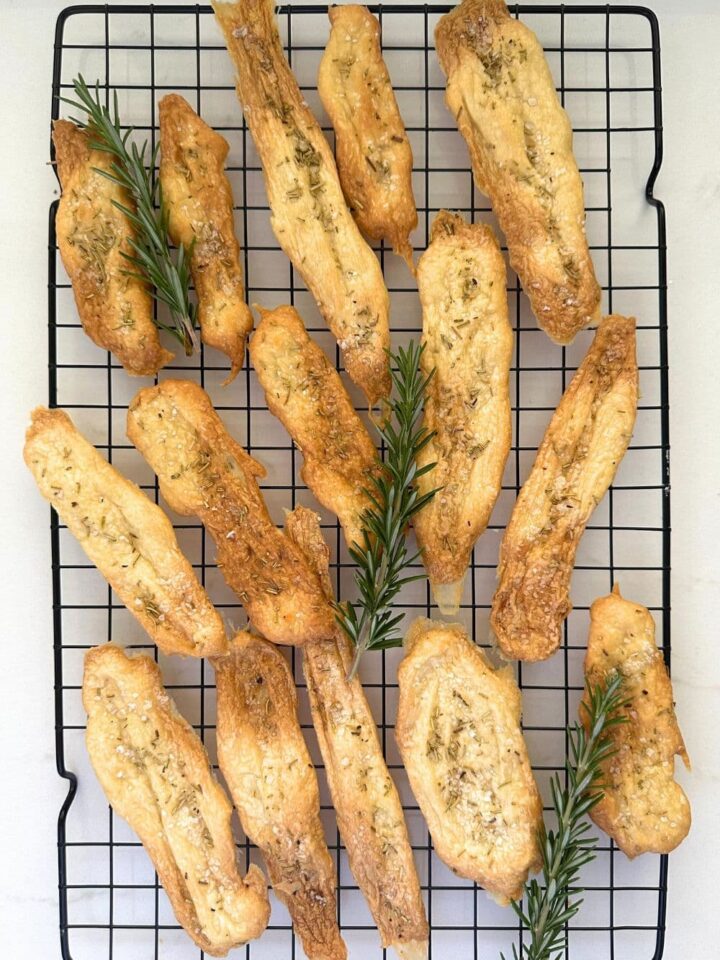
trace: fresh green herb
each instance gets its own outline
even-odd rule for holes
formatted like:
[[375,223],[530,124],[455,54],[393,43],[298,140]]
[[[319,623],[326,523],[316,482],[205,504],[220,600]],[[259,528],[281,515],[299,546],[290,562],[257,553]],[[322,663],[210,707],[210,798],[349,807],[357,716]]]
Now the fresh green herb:
[[599,780],[602,765],[614,752],[610,730],[627,719],[620,711],[623,701],[621,687],[622,677],[617,673],[604,688],[601,684],[587,691],[587,700],[581,704],[587,715],[587,729],[578,722],[568,729],[569,759],[566,764],[568,787],[563,787],[557,773],[551,782],[553,805],[558,825],[556,831],[541,829],[539,840],[542,856],[542,883],[535,879],[526,881],[524,895],[526,907],[514,900],[511,904],[524,926],[530,931],[530,943],[522,946],[520,952],[513,946],[513,960],[559,960],[566,950],[566,924],[579,910],[583,900],[576,895],[582,891],[577,885],[580,869],[595,857],[596,838],[588,835],[590,827],[585,815],[601,800],[603,793]]
[[400,348],[396,354],[390,354],[392,378],[398,395],[391,401],[388,419],[378,429],[386,445],[387,453],[383,471],[372,477],[374,489],[366,491],[372,503],[363,515],[363,545],[353,544],[350,553],[358,568],[354,576],[360,595],[357,607],[351,601],[335,605],[337,622],[355,646],[355,655],[347,678],[352,680],[364,651],[401,645],[402,639],[397,629],[404,615],[392,613],[391,603],[405,584],[421,579],[423,575],[403,576],[403,570],[417,559],[419,554],[408,557],[405,533],[409,520],[433,498],[435,489],[420,496],[415,482],[435,467],[434,463],[417,468],[417,457],[433,436],[425,427],[417,424],[422,408],[425,391],[434,371],[425,377],[419,369],[423,348],[411,341],[406,350]]
[[147,141],[139,149],[135,142],[128,142],[133,128],[122,132],[119,118],[117,93],[114,93],[113,113],[100,102],[99,86],[91,93],[81,74],[72,82],[77,99],[60,98],[86,114],[86,121],[72,119],[90,132],[90,148],[110,154],[113,158],[110,170],[95,168],[97,172],[126,190],[135,205],[131,208],[114,199],[113,204],[126,215],[136,229],[136,236],[128,238],[132,253],[122,253],[134,269],[127,272],[152,286],[157,300],[168,305],[173,321],[172,326],[156,321],[159,328],[167,330],[179,340],[189,356],[197,346],[195,331],[195,308],[189,298],[190,271],[189,266],[190,253],[181,243],[176,262],[172,260],[168,240],[169,211],[163,200],[160,187],[153,175],[158,147],[149,158],[149,167],[146,167]]

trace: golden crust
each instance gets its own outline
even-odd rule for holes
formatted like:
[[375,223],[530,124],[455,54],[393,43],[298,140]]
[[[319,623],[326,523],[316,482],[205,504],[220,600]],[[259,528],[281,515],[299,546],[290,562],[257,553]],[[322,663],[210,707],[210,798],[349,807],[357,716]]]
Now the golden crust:
[[79,433],[66,413],[40,407],[33,411],[24,449],[24,458],[42,493],[123,602],[164,653],[197,656],[221,654],[227,651],[227,641],[222,621],[179,548],[172,525],[161,509],[133,483],[124,477]]
[[390,344],[388,314],[389,300],[379,263],[361,235],[345,203],[332,153],[323,132],[304,100],[283,52],[275,21],[273,0],[215,0],[213,5],[236,69],[237,91],[263,167],[273,229],[277,239],[318,303],[319,309],[339,343],[349,376],[366,394],[371,406],[389,395],[391,384],[386,350]]
[[489,894],[503,904],[521,897],[524,881],[541,866],[537,835],[542,821],[542,806],[520,727],[521,696],[510,667],[495,671],[481,650],[471,642],[462,627],[420,619],[411,626],[406,639],[407,653],[398,670],[399,700],[396,728],[397,743],[414,793],[427,822],[437,854],[455,872],[482,885]]
[[561,624],[571,609],[568,593],[577,546],[592,513],[610,485],[631,438],[637,410],[638,376],[634,319],[611,314],[602,321],[589,350],[565,392],[549,424],[530,473],[521,490],[503,538],[498,569],[498,586],[493,600],[491,621],[502,655],[523,660],[540,660],[549,657],[561,643]]
[[127,274],[128,264],[121,253],[132,253],[127,239],[134,237],[134,230],[126,215],[114,206],[113,200],[129,207],[131,200],[122,188],[97,171],[110,169],[112,158],[107,153],[90,149],[87,132],[67,120],[57,120],[52,124],[58,175],[63,189],[55,220],[58,246],[66,270],[70,278],[80,319],[84,330],[97,345],[113,353],[130,375],[152,376],[174,356],[161,346],[152,313],[152,299],[145,283]]
[[163,197],[169,209],[169,231],[173,242],[192,250],[190,262],[193,280],[198,299],[198,314],[203,342],[224,352],[231,360],[231,371],[226,383],[236,376],[243,363],[246,338],[253,326],[252,314],[244,298],[244,286],[239,247],[235,234],[232,190],[223,168],[229,148],[226,140],[203,121],[182,96],[170,93],[159,102],[161,157],[159,174]]
[[437,487],[442,488],[413,521],[435,598],[444,614],[457,613],[464,577],[476,539],[485,529],[499,493],[511,441],[511,414],[509,392],[509,373],[514,338],[508,318],[505,263],[490,226],[466,223],[460,216],[441,210],[433,223],[430,245],[418,262],[418,286],[423,309],[423,372],[435,371],[427,390],[423,425],[435,435],[418,457],[419,467],[434,462],[437,466],[417,482],[421,494]]
[[92,765],[115,813],[125,819],[141,840],[154,865],[177,918],[194,942],[209,955],[224,957],[231,948],[259,936],[266,927],[270,913],[265,878],[257,866],[251,865],[244,881],[238,871],[234,839],[231,830],[231,804],[214,777],[204,747],[190,725],[183,719],[163,687],[159,667],[147,656],[128,657],[120,648],[108,644],[91,649],[84,659],[83,702],[88,715],[86,742]]
[[232,639],[230,655],[214,660],[217,688],[217,742],[220,767],[227,782],[246,836],[261,849],[276,894],[289,910],[295,931],[309,960],[345,960],[347,952],[336,921],[335,867],[327,848],[320,816],[318,780],[298,722],[295,683],[285,659],[276,646],[243,630]]
[[488,197],[507,240],[510,262],[519,277],[539,324],[555,342],[569,343],[580,329],[599,320],[600,288],[596,280],[584,230],[585,217],[582,182],[573,153],[571,124],[557,97],[554,82],[537,38],[523,23],[510,16],[502,0],[466,0],[439,21],[435,33],[438,56],[447,78],[446,103],[469,147],[476,184]]
[[[401,802],[386,765],[373,718],[359,679],[346,680],[352,659],[348,639],[337,629],[333,639],[307,643],[304,648],[303,666],[313,719],[340,832],[347,851],[350,868],[370,908],[384,947],[392,946],[405,960],[420,960],[427,955],[428,928]],[[329,551],[321,534],[317,516],[307,508],[297,507],[286,519],[286,534],[303,550],[309,562],[321,577],[328,597],[332,596],[328,567]]]
[[[629,858],[646,852],[668,853],[681,843],[690,829],[691,815],[689,802],[681,787],[674,780],[674,756],[679,754],[689,769],[689,761],[674,710],[672,685],[661,653],[655,645],[655,625],[650,612],[642,605],[623,599],[616,584],[613,593],[596,600],[591,607],[591,623],[585,665],[587,687],[605,685],[616,672],[623,676],[622,693],[627,702],[623,709],[628,721],[611,730],[614,753],[602,766],[603,799],[590,811],[593,821],[612,838]],[[587,727],[587,713],[581,709],[581,718]]]
[[412,187],[412,152],[381,50],[379,22],[364,5],[331,6],[327,12],[333,27],[320,64],[317,86],[319,95],[335,131],[335,153],[339,177],[345,197],[355,219],[363,233],[375,241],[386,239],[414,272],[409,234],[417,227],[418,219]]
[[271,412],[280,419],[304,455],[301,477],[322,504],[337,515],[343,528],[348,545],[363,543],[361,515],[371,504],[364,490],[371,487],[373,474],[379,469],[377,450],[356,412],[337,372],[322,350],[309,336],[297,311],[292,306],[282,306],[270,311],[259,308],[262,318],[250,345],[251,358]]
[[217,563],[230,587],[237,593],[254,625],[272,642],[298,645],[313,637],[331,637],[335,620],[316,577],[297,548],[273,525],[255,478],[266,471],[231,438],[202,387],[189,381],[169,380],[138,392],[128,411],[128,436],[158,475],[163,496],[176,512],[199,517],[217,545]]

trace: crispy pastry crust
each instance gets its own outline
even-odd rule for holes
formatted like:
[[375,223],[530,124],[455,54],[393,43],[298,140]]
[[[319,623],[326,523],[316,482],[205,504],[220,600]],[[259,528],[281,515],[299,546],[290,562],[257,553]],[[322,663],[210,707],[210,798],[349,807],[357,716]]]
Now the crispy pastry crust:
[[537,838],[542,819],[542,806],[520,727],[521,696],[510,667],[495,671],[479,647],[472,643],[462,627],[420,619],[411,626],[406,639],[407,653],[399,668],[399,701],[395,736],[415,795],[428,824],[436,852],[453,871],[482,885],[501,904],[521,897],[524,881],[541,865]]
[[387,351],[390,343],[388,315],[389,301],[378,259],[363,239],[345,203],[332,153],[323,132],[304,100],[282,50],[274,14],[274,0],[215,0],[213,6],[236,69],[237,91],[263,167],[273,229],[277,239],[317,301],[320,310],[343,351],[345,366],[352,380],[364,390],[371,406],[388,395],[391,387]]
[[572,149],[572,128],[568,117],[558,101],[554,82],[537,38],[523,23],[510,16],[503,0],[466,0],[439,21],[435,33],[438,56],[447,78],[446,103],[469,147],[477,187],[490,198],[493,210],[507,239],[511,265],[519,276],[539,324],[557,343],[569,343],[580,329],[599,320],[600,288],[596,280],[586,238],[582,183]]
[[[591,607],[591,622],[585,666],[587,686],[605,685],[616,672],[623,676],[622,694],[628,701],[623,710],[629,722],[615,727],[611,732],[615,753],[603,765],[601,779],[605,796],[589,813],[595,823],[613,838],[630,859],[645,852],[668,853],[681,843],[690,829],[691,813],[689,802],[681,787],[674,780],[674,756],[679,754],[689,770],[690,764],[674,710],[672,685],[661,653],[655,645],[655,624],[646,607],[622,598],[616,583],[612,594],[596,600]],[[581,718],[587,727],[587,711],[580,710]]]
[[236,376],[243,363],[246,338],[253,326],[252,314],[244,298],[244,287],[239,247],[235,234],[232,190],[223,168],[229,149],[226,140],[201,119],[183,97],[172,93],[161,100],[159,106],[161,152],[160,179],[163,195],[169,210],[169,231],[173,242],[192,250],[190,265],[198,300],[198,313],[203,342],[224,352],[231,360],[231,371],[226,384]]
[[501,488],[503,472],[511,444],[511,416],[508,379],[514,339],[508,317],[505,262],[490,226],[467,223],[459,216],[442,210],[433,222],[430,245],[418,262],[418,286],[423,309],[423,369],[426,375],[435,370],[427,390],[423,425],[435,435],[419,456],[419,466],[435,462],[437,467],[418,481],[421,494],[437,487],[441,488],[432,501],[415,518],[414,525],[437,604],[445,615],[457,613],[464,577],[476,539],[484,531]]
[[332,637],[335,621],[317,578],[298,549],[273,525],[255,478],[266,472],[229,434],[203,389],[190,381],[168,380],[139,392],[128,409],[128,436],[158,475],[162,494],[173,510],[181,514],[198,516],[216,543],[218,565],[230,587],[237,593],[254,625],[272,642],[298,645],[313,637]]
[[[417,875],[399,795],[387,768],[371,711],[358,678],[346,681],[353,656],[346,637],[337,629],[332,640],[310,642],[304,646],[303,666],[313,719],[340,832],[347,851],[350,868],[370,908],[384,947],[392,946],[403,960],[420,960],[427,956],[428,928]],[[329,550],[320,532],[318,518],[312,511],[299,506],[286,519],[286,534],[304,551],[308,561],[322,579],[328,598],[333,595],[329,574]]]
[[285,659],[276,646],[243,630],[232,639],[230,655],[213,660],[217,686],[217,741],[219,762],[239,814],[245,835],[261,849],[275,892],[291,913],[293,927],[309,960],[344,960],[348,954],[337,925],[335,867],[327,848],[321,821],[318,782],[298,721],[295,683]]
[[130,824],[147,850],[180,924],[199,947],[213,956],[224,957],[231,948],[259,936],[266,927],[270,913],[265,878],[257,867],[251,864],[244,881],[238,872],[235,843],[230,826],[232,807],[213,775],[205,749],[190,725],[183,719],[163,687],[159,667],[147,656],[128,657],[120,648],[108,644],[91,649],[86,655],[82,699],[88,715],[86,742],[92,764],[113,810]]
[[164,653],[200,656],[226,653],[227,649],[225,630],[221,619],[179,548],[172,525],[162,510],[135,485],[114,469],[78,431],[66,413],[41,407],[33,411],[24,449],[24,458],[41,492],[124,603]]
[[328,13],[332,27],[329,40],[320,64],[317,87],[319,95],[335,131],[335,153],[341,185],[352,214],[364,234],[375,241],[386,239],[414,272],[409,234],[417,227],[418,219],[412,187],[412,152],[381,50],[379,22],[364,5],[330,6]]
[[132,252],[127,239],[134,236],[134,230],[126,215],[113,205],[113,200],[131,207],[131,201],[124,190],[97,171],[110,169],[112,159],[109,154],[90,149],[86,132],[68,120],[55,120],[52,133],[62,194],[56,214],[56,236],[63,263],[72,283],[76,304],[83,328],[94,343],[114,354],[130,375],[152,376],[174,356],[161,346],[152,315],[152,301],[149,291],[141,281],[127,275],[128,264],[121,254]]
[[282,306],[270,311],[259,308],[262,318],[250,345],[251,358],[271,412],[280,419],[304,455],[301,477],[322,504],[337,515],[343,528],[348,545],[363,543],[361,516],[371,503],[364,491],[370,487],[372,475],[379,467],[376,447],[356,412],[337,372],[323,351],[308,335],[296,310],[290,306]]
[[498,586],[493,600],[491,622],[501,651],[505,657],[533,661],[548,658],[561,643],[561,625],[571,609],[568,593],[577,546],[594,509],[610,485],[630,441],[637,411],[638,375],[634,319],[611,314],[602,321],[587,354],[565,392],[549,424],[530,474],[521,490],[503,538],[498,569]]

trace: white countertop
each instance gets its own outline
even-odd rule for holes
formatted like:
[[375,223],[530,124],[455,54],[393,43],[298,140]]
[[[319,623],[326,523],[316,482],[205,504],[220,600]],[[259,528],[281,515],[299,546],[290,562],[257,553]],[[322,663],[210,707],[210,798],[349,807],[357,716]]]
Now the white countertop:
[[[666,960],[713,960],[718,954],[720,915],[714,899],[720,853],[718,794],[720,787],[720,657],[717,633],[720,620],[720,354],[717,311],[720,300],[720,133],[717,99],[720,88],[720,9],[714,0],[648,0],[660,17],[665,115],[665,161],[654,192],[667,207],[668,232],[672,506],[672,625],[673,679],[679,718],[693,764],[693,773],[677,772],[692,801],[694,825],[688,839],[670,860]],[[5,487],[0,555],[2,559],[2,669],[0,673],[0,734],[4,773],[0,812],[2,828],[0,890],[4,955],[13,960],[47,960],[59,956],[57,905],[56,819],[66,786],[55,774],[50,568],[47,506],[38,496],[20,455],[29,409],[47,399],[47,214],[57,185],[47,162],[53,35],[62,0],[3,0],[0,16],[2,99],[0,110],[0,275],[3,448]]]

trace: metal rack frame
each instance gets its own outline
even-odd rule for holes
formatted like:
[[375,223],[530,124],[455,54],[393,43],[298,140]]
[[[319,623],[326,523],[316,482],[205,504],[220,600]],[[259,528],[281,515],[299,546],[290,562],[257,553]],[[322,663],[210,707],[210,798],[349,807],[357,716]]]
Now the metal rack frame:
[[[605,255],[607,308],[627,291],[645,291],[656,297],[654,309],[638,323],[650,359],[640,353],[641,377],[652,386],[655,402],[640,405],[655,418],[649,443],[633,443],[631,450],[651,453],[659,470],[651,481],[615,484],[608,496],[607,515],[588,526],[606,539],[603,564],[577,568],[606,573],[608,589],[617,572],[647,571],[657,588],[658,601],[646,603],[663,620],[659,633],[666,662],[670,663],[670,534],[665,211],[652,192],[663,157],[659,27],[654,13],[641,6],[510,4],[513,16],[552,19],[559,40],[545,49],[559,58],[559,91],[564,104],[568,94],[590,91],[604,97],[604,121],[575,129],[605,139],[605,161],[583,173],[604,178],[605,202],[587,208],[604,220],[606,242],[591,244],[595,256]],[[56,514],[51,513],[57,771],[69,784],[58,818],[59,916],[62,960],[84,960],[73,951],[73,930],[99,930],[92,959],[125,957],[117,942],[117,930],[151,931],[149,952],[134,952],[134,960],[197,957],[197,948],[164,950],[163,936],[177,926],[161,921],[163,893],[157,882],[129,886],[153,901],[154,923],[118,923],[114,902],[127,887],[114,879],[114,857],[120,849],[139,845],[118,838],[113,813],[105,809],[106,834],[96,841],[70,839],[68,822],[79,784],[68,757],[68,735],[83,728],[67,717],[68,698],[79,697],[79,683],[68,682],[65,655],[102,639],[71,636],[64,617],[73,609],[106,611],[107,640],[119,632],[116,619],[122,607],[107,587],[105,604],[67,602],[67,578],[88,565],[66,559],[67,543]],[[104,54],[104,86],[150,93],[151,112],[135,129],[155,143],[156,54],[161,51],[195,51],[195,81],[173,86],[201,105],[204,92],[233,89],[226,85],[205,85],[201,79],[202,55],[222,48],[221,42],[203,40],[205,18],[213,16],[208,5],[70,6],[59,15],[55,36],[52,118],[61,114],[58,96],[67,91],[66,61],[74,50]],[[103,451],[111,459],[131,447],[116,436],[115,413],[128,405],[117,392],[118,365],[110,355],[88,362],[64,358],[65,338],[82,335],[75,313],[64,309],[68,284],[59,265],[54,227],[57,200],[50,208],[48,262],[49,290],[49,403],[75,411],[106,411]],[[568,956],[589,958],[577,939],[584,932],[603,934],[610,960],[644,956],[651,948],[653,960],[663,954],[667,884],[667,856],[656,857],[656,882],[619,884],[615,846],[603,836],[598,851],[608,862],[607,882],[586,883],[589,893],[608,898],[607,923],[583,926],[584,911],[570,927]],[[430,163],[431,137],[454,127],[449,115],[442,129],[431,122],[432,103],[442,89],[431,82],[432,22],[449,5],[371,5],[380,18],[400,15],[421,25],[415,43],[388,44],[385,50],[419,53],[423,82],[397,85],[423,102],[423,123],[406,127],[422,162],[416,164],[418,210],[425,238],[437,205],[432,184],[434,174],[461,175],[465,187],[454,206],[473,218],[491,216],[487,202],[476,194],[466,158],[459,166]],[[505,930],[506,944],[522,942],[522,930],[511,911],[503,914],[504,922],[484,920],[476,886],[445,877],[426,836],[414,844],[432,931],[431,956],[443,957],[447,931],[471,932],[473,946],[454,948],[458,960],[487,954],[482,936]],[[536,443],[524,440],[531,411],[549,417],[554,405],[529,402],[523,386],[523,374],[556,378],[563,390],[578,360],[569,348],[554,347],[554,362],[536,366],[531,359],[538,335],[512,273],[507,291],[517,339],[514,362],[514,443],[503,489],[513,496],[519,490]],[[613,150],[616,136],[651,135],[652,155],[644,195],[657,214],[653,244],[613,244]],[[278,294],[291,303],[302,300],[304,285],[288,264],[285,282],[272,287],[254,283],[252,255],[278,249],[274,241],[254,244],[250,217],[267,206],[248,202],[249,179],[260,173],[238,108],[236,124],[219,128],[242,145],[242,164],[228,166],[242,196],[237,207],[249,296]],[[298,495],[309,497],[296,475],[296,453],[286,436],[282,445],[253,442],[252,416],[265,408],[257,398],[248,359],[218,410],[237,414],[245,447],[262,458],[282,453],[287,473],[279,482],[272,469],[264,491],[295,504]],[[556,655],[562,677],[547,679],[520,664],[517,677],[528,698],[530,691],[551,697],[551,720],[525,724],[528,735],[564,731],[580,691],[574,654],[583,647],[566,623],[563,646]],[[479,582],[483,572],[494,569],[495,557],[484,555],[484,539],[474,551],[470,585],[462,607],[475,641],[488,645],[484,626],[490,599]],[[392,651],[378,657],[364,686],[382,700],[376,715],[387,757],[393,722],[394,663]],[[291,4],[278,10],[290,56],[321,51],[322,43],[295,41],[298,20],[325,15],[326,6]],[[114,50],[149,51],[150,75],[147,84],[115,84],[109,72]],[[342,919],[350,897],[361,897],[341,862],[342,844],[333,824],[331,850],[337,861],[340,923],[347,935],[373,929],[371,924]],[[107,884],[78,882],[69,870],[68,853],[76,847],[93,848],[109,867]],[[641,525],[618,522],[617,496],[620,491],[655,496],[654,522]],[[79,890],[107,893],[107,922],[89,925],[75,920],[70,895]],[[616,53],[637,55],[650,63],[651,83],[613,85],[611,61]],[[215,727],[206,713],[206,694],[214,689],[210,670],[200,661],[194,682],[168,683],[169,690],[196,691],[200,701],[197,728],[204,739]],[[633,275],[631,285],[614,280],[613,255],[630,250],[651,253],[652,277]],[[648,94],[647,120],[634,126],[612,123],[614,94]],[[437,899],[447,892],[473,892],[473,908],[463,926],[437,919]],[[645,534],[659,534],[649,564],[623,564],[616,538],[626,533],[642,540]],[[165,370],[213,383],[228,369],[202,349],[198,362],[173,364]],[[337,523],[326,518],[323,526],[332,543],[337,591],[347,590],[352,576]],[[157,23],[167,17],[192,17],[195,36],[186,44],[157,42]],[[575,84],[568,54],[603,55],[598,87]],[[74,375],[88,375],[106,392],[106,402],[67,402],[63,394]],[[626,16],[646,23],[650,41],[637,46],[614,45],[614,24]],[[66,33],[72,19],[91,16],[104,25],[103,38],[87,44],[67,42]],[[633,893],[652,894],[640,925],[617,921],[619,899]],[[175,525],[181,531],[199,531],[199,547],[192,559],[204,584],[216,566],[200,526],[184,521]],[[142,19],[142,43],[112,43],[113,24],[123,14]],[[403,609],[430,615],[432,607],[427,587],[423,596],[401,599]],[[626,954],[619,938],[626,931],[643,931],[641,952]],[[579,21],[592,25],[595,39],[585,43],[567,39]],[[534,765],[539,778],[562,768],[565,756],[555,755],[552,762]],[[413,291],[407,272],[402,283],[389,285],[392,297]],[[419,325],[392,328],[395,337],[419,333]],[[219,608],[236,617],[240,605],[225,598]],[[243,948],[248,960],[265,955],[255,943]],[[290,935],[285,956],[303,955]],[[380,947],[366,947],[362,956],[385,956]],[[326,329],[315,320],[307,328],[320,337]],[[404,777],[400,763],[388,762],[396,779]],[[247,840],[239,845],[247,861],[254,855]],[[419,822],[418,809],[412,800],[404,807]],[[388,253],[382,245],[378,251],[384,270]],[[270,930],[287,931],[290,925],[271,923]],[[155,480],[144,488],[159,497]],[[145,641],[130,646],[158,651]],[[495,516],[489,530],[503,530]]]

